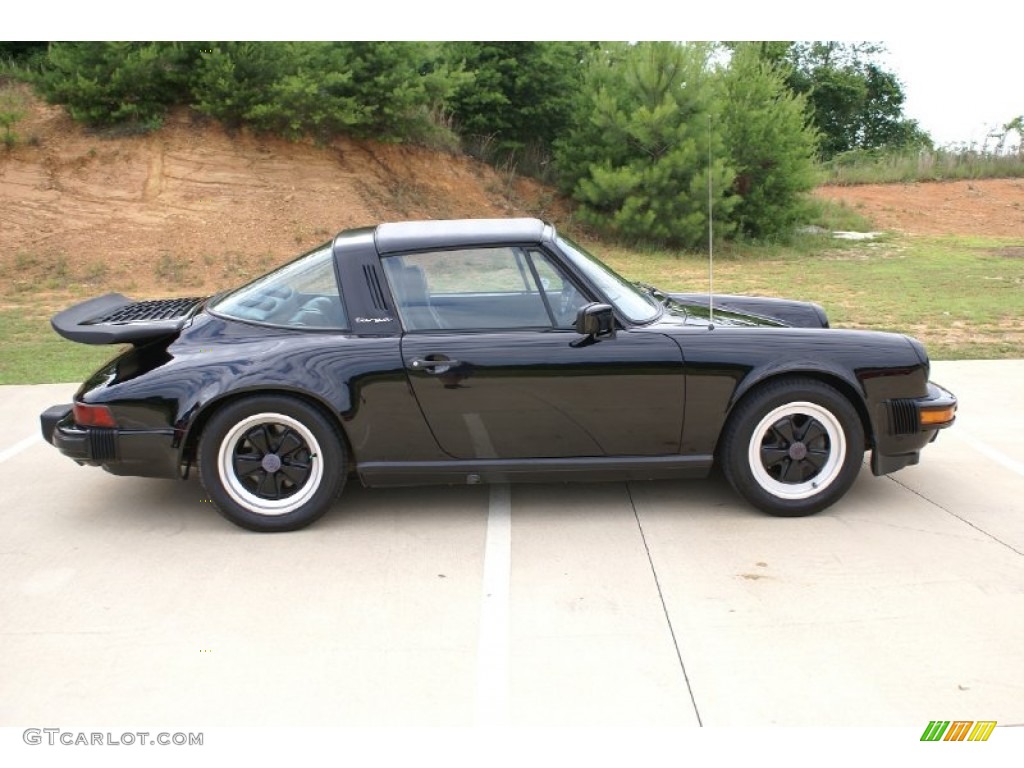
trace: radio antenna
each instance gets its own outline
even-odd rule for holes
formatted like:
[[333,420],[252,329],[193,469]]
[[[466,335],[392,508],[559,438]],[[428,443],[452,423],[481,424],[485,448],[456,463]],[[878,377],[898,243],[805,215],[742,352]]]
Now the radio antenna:
[[713,230],[712,165],[712,117],[709,111],[708,120],[708,169],[707,173],[708,201],[708,243],[709,265],[709,330],[713,329],[714,325],[713,320]]

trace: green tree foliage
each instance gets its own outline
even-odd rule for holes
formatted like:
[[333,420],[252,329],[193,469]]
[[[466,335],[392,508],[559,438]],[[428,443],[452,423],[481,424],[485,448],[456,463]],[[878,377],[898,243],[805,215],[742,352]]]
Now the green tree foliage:
[[348,51],[345,61],[349,68],[359,101],[370,108],[364,134],[396,140],[407,138],[418,140],[432,131],[433,119],[459,86],[470,79],[457,67],[450,67],[444,62],[440,47],[435,44],[407,42],[361,42],[344,44]]
[[584,221],[627,240],[652,240],[675,246],[695,247],[706,238],[709,173],[712,178],[717,232],[725,235],[732,227],[728,216],[737,199],[727,195],[735,174],[726,162],[721,133],[709,131],[709,117],[715,106],[715,90],[708,62],[712,47],[701,44],[658,43],[610,46],[592,60],[585,73],[576,122],[558,146],[558,164],[564,186],[580,204],[579,214]]
[[2,41],[0,45],[0,61],[8,61],[24,65],[33,63],[46,55],[48,43],[44,42],[12,42]]
[[729,65],[721,74],[721,129],[724,135],[727,156],[736,174],[732,190],[738,200],[731,214],[739,231],[750,237],[761,238],[788,231],[803,212],[802,197],[815,183],[814,160],[817,150],[817,134],[809,124],[805,97],[794,93],[787,88],[785,65],[773,65],[763,58],[757,44],[741,44],[734,49]]
[[821,154],[826,159],[850,150],[884,148],[931,147],[931,140],[916,122],[903,116],[904,90],[896,75],[883,69],[875,58],[884,50],[878,43],[818,42],[762,44],[762,55],[769,60],[782,60],[791,67],[787,80],[792,90],[807,97],[815,123],[821,134]]
[[460,63],[472,77],[449,100],[448,107],[463,136],[494,142],[496,152],[505,155],[531,146],[548,152],[556,138],[564,132],[571,118],[575,96],[581,84],[582,65],[593,46],[587,43],[548,41],[547,42],[460,42],[447,44],[446,53],[451,61]]
[[738,234],[758,239],[788,234],[803,214],[805,193],[813,186],[817,133],[810,125],[806,98],[789,90],[784,48],[777,50],[774,62],[761,44],[737,44],[727,65],[712,65],[713,47],[704,44],[644,43],[608,46],[588,65],[571,129],[558,144],[557,160],[563,187],[580,205],[581,219],[616,236],[692,248],[702,246],[707,236],[708,179],[710,174],[716,237]]
[[265,43],[242,42],[214,44],[213,48],[202,55],[194,83],[195,102],[197,109],[220,119],[230,125],[248,124],[257,130],[274,132],[293,138],[310,135],[322,138],[352,130],[367,123],[369,107],[361,105],[354,91],[353,76],[345,60],[346,51],[330,43]]
[[389,140],[425,140],[434,128],[432,116],[461,81],[461,73],[452,71],[442,63],[437,47],[427,43],[396,42],[286,43],[285,66],[270,85],[263,101],[250,109],[247,115],[255,127],[294,136],[308,134],[323,138],[340,133]]
[[92,125],[111,125],[128,122],[155,126],[171,105],[187,104],[232,126],[244,125],[293,137],[310,135],[323,139],[339,133],[393,140],[422,140],[437,130],[433,117],[442,104],[467,77],[443,64],[437,44],[393,42],[133,43],[60,43],[51,45],[38,85],[49,101],[65,104],[74,118]]
[[288,67],[288,44],[272,42],[224,42],[212,44],[201,51],[192,80],[192,101],[197,110],[220,120],[226,125],[236,128],[253,120],[253,110],[265,101],[272,86],[284,75]]
[[94,126],[107,126],[123,123],[132,123],[152,127],[158,124],[169,106],[186,101],[191,65],[198,53],[199,44],[153,42],[145,43],[121,42],[89,42],[85,43],[52,43],[45,64],[37,80],[37,86],[45,98],[52,103],[64,104],[73,118]]

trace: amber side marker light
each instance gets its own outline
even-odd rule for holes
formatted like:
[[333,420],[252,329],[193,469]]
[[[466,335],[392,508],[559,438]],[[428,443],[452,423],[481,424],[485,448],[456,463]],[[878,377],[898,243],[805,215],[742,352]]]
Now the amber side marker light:
[[951,423],[954,419],[956,406],[948,406],[948,407],[937,409],[922,409],[920,412],[920,424],[922,427],[933,426],[937,426]]
[[73,417],[76,424],[80,426],[91,427],[95,427],[116,428],[116,423],[113,416],[108,407],[100,405],[90,405],[82,403],[75,403],[73,406]]

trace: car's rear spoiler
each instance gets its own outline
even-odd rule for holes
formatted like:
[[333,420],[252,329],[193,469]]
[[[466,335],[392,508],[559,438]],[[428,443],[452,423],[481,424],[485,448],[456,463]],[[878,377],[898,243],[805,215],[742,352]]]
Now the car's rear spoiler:
[[72,341],[88,344],[110,344],[135,343],[177,333],[206,299],[193,297],[189,298],[163,299],[136,302],[120,294],[112,293],[85,301],[59,313],[51,319],[51,325],[58,334]]

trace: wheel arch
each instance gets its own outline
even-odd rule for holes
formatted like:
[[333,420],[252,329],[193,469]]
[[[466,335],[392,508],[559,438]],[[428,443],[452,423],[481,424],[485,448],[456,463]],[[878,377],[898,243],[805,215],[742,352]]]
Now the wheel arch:
[[[783,370],[768,371],[758,376],[751,376],[744,380],[737,388],[730,403],[723,425],[722,434],[728,428],[739,406],[761,388],[766,385],[788,380],[810,379],[831,386],[846,398],[854,408],[860,420],[865,439],[864,449],[869,450],[873,448],[875,440],[874,427],[871,421],[866,401],[855,380],[840,372],[818,368],[810,368],[796,367]],[[716,454],[721,445],[719,438]]]
[[326,401],[307,391],[278,388],[250,388],[225,392],[205,402],[191,419],[180,449],[180,462],[195,465],[200,440],[207,424],[215,413],[230,404],[254,396],[283,396],[302,401],[320,411],[336,428],[349,460],[349,472],[354,471],[355,459],[350,440],[339,415]]

